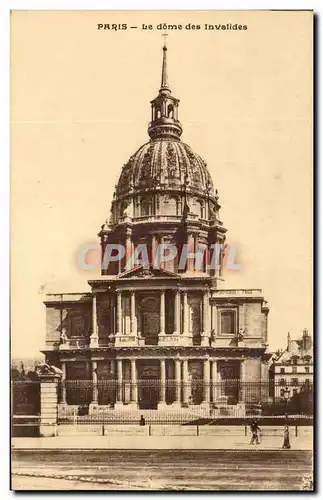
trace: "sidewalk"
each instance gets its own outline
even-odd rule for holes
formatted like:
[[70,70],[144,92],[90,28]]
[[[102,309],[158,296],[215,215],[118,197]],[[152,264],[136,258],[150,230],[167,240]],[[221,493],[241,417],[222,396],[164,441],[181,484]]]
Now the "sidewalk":
[[[65,436],[45,438],[12,438],[12,450],[31,449],[91,449],[106,450],[111,449],[130,450],[163,450],[167,449],[188,450],[192,449],[199,450],[246,450],[250,451],[261,450],[278,450],[282,448],[283,439],[279,436],[263,437],[259,445],[249,445],[250,436],[143,436]],[[313,444],[311,437],[304,436],[291,439],[291,450],[313,450]]]

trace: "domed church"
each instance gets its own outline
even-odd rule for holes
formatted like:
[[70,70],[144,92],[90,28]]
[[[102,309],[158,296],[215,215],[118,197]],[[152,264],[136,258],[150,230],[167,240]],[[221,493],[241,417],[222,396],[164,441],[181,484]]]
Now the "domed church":
[[268,399],[267,328],[268,307],[260,289],[223,289],[221,276],[224,259],[226,230],[221,220],[219,198],[204,160],[181,140],[182,126],[179,120],[179,100],[172,95],[167,72],[167,47],[164,45],[160,88],[157,96],[151,102],[151,121],[148,128],[149,140],[134,153],[123,167],[113,195],[110,215],[99,231],[102,254],[102,265],[97,277],[89,281],[89,291],[85,293],[47,294],[46,299],[46,363],[61,368],[59,415],[73,415],[81,407],[87,407],[88,415],[111,415],[117,419],[119,414],[130,412],[136,415],[146,410],[169,413],[179,411],[188,415],[215,415],[228,414],[244,416],[255,403]]

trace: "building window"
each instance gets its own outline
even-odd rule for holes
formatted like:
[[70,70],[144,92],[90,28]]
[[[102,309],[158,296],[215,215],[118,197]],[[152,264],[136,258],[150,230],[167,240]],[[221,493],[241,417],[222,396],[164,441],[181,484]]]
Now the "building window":
[[310,384],[310,379],[308,378],[305,379],[305,384]]
[[283,367],[280,368],[280,373],[284,374],[285,372],[285,368]]
[[308,366],[305,366],[305,373],[309,373],[310,371]]
[[236,318],[235,311],[226,311],[221,313],[221,334],[234,334],[235,332],[235,320]]
[[298,384],[298,378],[292,378],[292,385],[297,386]]
[[297,389],[293,389],[293,396],[296,396],[298,392],[298,390]]
[[279,383],[281,384],[279,385],[285,385],[285,379],[283,378],[281,378]]
[[296,365],[297,363],[297,359],[293,359],[293,364]]
[[292,373],[297,373],[297,366],[292,366]]
[[283,397],[284,397],[285,393],[285,391],[286,390],[282,389],[280,391],[280,396]]

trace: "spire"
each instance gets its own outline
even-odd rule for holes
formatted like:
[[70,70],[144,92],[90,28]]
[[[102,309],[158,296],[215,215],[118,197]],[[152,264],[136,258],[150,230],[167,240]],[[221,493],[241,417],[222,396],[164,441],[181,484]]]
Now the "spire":
[[[151,101],[152,114],[150,123],[148,129],[148,133],[152,140],[157,139],[170,138],[175,140],[179,140],[182,133],[182,128],[178,118],[178,110],[179,100],[172,96],[168,82],[167,65],[167,49],[166,42],[164,42],[163,49],[161,84],[157,97]],[[168,35],[162,35],[165,37]]]
[[169,91],[170,93],[170,89],[168,83],[167,64],[167,55],[166,36],[168,35],[162,35],[166,37],[165,38],[163,49],[163,57],[162,68],[161,85],[160,92],[163,91]]

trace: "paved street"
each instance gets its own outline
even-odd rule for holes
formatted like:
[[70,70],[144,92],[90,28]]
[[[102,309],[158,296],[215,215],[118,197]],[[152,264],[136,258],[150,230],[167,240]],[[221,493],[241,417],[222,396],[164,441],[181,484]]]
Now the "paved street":
[[252,448],[248,451],[215,450],[136,450],[82,450],[13,450],[12,479],[14,489],[63,489],[72,490],[76,489],[115,490],[147,490],[151,489],[166,490],[256,490],[260,489],[281,490],[301,490],[304,476],[311,476],[312,466],[311,452],[307,451],[279,450],[271,451]]

